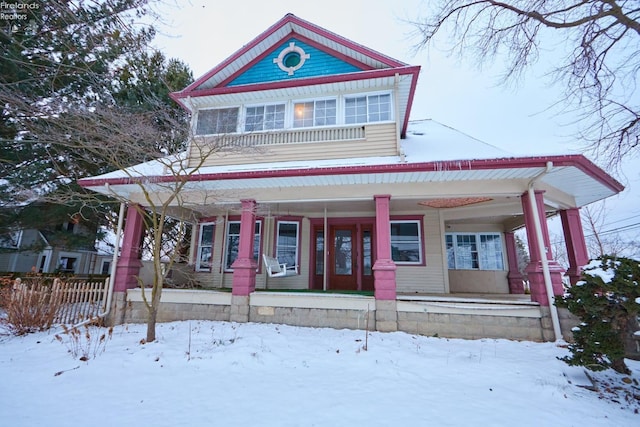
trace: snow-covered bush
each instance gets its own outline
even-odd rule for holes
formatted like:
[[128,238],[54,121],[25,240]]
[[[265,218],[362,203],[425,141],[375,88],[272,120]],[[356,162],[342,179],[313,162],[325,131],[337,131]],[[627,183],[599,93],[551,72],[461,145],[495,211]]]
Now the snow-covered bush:
[[573,329],[574,342],[569,345],[571,355],[562,359],[570,365],[579,365],[595,371],[611,368],[622,373],[628,373],[628,369],[624,361],[625,356],[637,356],[637,349],[634,334],[638,329],[638,314],[640,310],[640,262],[632,259],[604,256],[590,262],[583,270],[582,280],[570,288],[562,298],[557,300],[557,305],[566,308],[582,322]]

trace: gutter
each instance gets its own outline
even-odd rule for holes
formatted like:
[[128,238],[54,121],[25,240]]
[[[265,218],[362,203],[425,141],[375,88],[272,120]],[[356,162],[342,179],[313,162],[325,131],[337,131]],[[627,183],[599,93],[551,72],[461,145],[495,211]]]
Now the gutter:
[[553,328],[556,342],[562,341],[562,335],[557,308],[555,305],[555,297],[553,293],[553,287],[549,267],[546,250],[544,246],[544,239],[540,219],[538,215],[538,208],[534,190],[534,186],[535,182],[551,171],[553,167],[553,162],[547,161],[545,170],[536,175],[528,184],[528,194],[531,207],[533,214],[534,226],[538,245],[539,255],[541,260],[544,280],[550,311]]

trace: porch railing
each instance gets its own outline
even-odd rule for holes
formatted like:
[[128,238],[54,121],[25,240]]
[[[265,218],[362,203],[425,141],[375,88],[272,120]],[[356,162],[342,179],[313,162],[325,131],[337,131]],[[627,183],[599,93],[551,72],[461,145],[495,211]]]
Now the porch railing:
[[337,127],[314,129],[301,129],[281,131],[248,133],[237,135],[226,135],[216,142],[221,146],[235,147],[239,148],[261,146],[279,144],[285,144],[307,142],[319,142],[342,141],[365,139],[365,127],[361,125],[357,126]]

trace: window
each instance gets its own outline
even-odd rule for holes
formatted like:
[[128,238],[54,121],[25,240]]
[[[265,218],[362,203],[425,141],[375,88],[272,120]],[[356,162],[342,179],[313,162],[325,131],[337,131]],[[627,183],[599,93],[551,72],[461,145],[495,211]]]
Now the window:
[[199,240],[196,263],[196,271],[210,271],[212,266],[213,248],[215,225],[214,223],[200,223]]
[[420,221],[416,220],[409,220],[407,221],[391,221],[391,244],[392,260],[397,263],[404,264],[422,264],[422,243],[420,225]]
[[273,105],[249,107],[246,108],[245,123],[245,132],[268,130],[281,129],[284,129],[285,113],[285,104],[280,104],[278,105]]
[[294,104],[294,116],[293,127],[306,127],[319,126],[336,125],[336,99],[331,100],[323,100],[298,103]]
[[107,260],[103,260],[101,265],[100,274],[103,275],[109,275],[111,271],[111,261]]
[[75,273],[77,258],[73,257],[63,256],[61,256],[59,260],[58,265],[57,272]]
[[276,257],[280,263],[287,264],[287,266],[296,266],[298,261],[299,227],[299,223],[294,221],[278,221],[277,226],[276,253]]
[[237,132],[238,110],[237,108],[227,108],[223,109],[217,109],[199,110],[198,114],[196,130],[197,135],[232,133]]
[[[233,271],[232,266],[238,255],[240,232],[240,221],[229,221],[227,225],[227,230],[225,262],[225,271]],[[260,253],[260,241],[261,223],[256,220],[254,234],[254,239],[253,258],[257,263]]]
[[502,243],[500,233],[447,233],[445,236],[448,266],[449,269],[468,269],[491,270],[504,270]]
[[345,99],[345,123],[348,124],[373,122],[386,121],[391,119],[391,98],[389,94],[371,95]]

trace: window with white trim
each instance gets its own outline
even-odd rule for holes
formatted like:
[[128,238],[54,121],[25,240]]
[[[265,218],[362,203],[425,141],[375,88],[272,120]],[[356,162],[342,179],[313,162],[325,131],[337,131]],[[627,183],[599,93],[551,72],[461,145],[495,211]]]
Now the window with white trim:
[[244,130],[248,132],[280,129],[284,129],[285,125],[285,104],[278,104],[276,105],[268,105],[247,107],[245,111],[245,123]]
[[280,263],[284,263],[288,266],[296,266],[298,261],[299,245],[300,223],[296,221],[278,221],[277,225],[276,248],[276,257]]
[[336,103],[336,99],[331,99],[327,100],[320,100],[297,103],[294,104],[293,128],[321,126],[335,125],[337,112]]
[[[226,230],[225,261],[225,271],[233,271],[232,265],[237,258],[238,254],[240,234],[240,221],[228,221]],[[253,258],[257,262],[260,255],[261,225],[261,221],[255,221],[254,236]]]
[[348,124],[376,122],[391,120],[391,96],[388,94],[382,94],[378,95],[373,95],[345,98],[345,123]]
[[211,271],[213,256],[213,248],[215,227],[215,223],[201,223],[199,229],[199,238],[196,263],[196,271]]
[[209,109],[199,110],[197,120],[196,133],[198,135],[233,133],[237,132],[238,114],[238,108],[224,108],[220,109]]
[[504,259],[503,254],[502,239],[500,233],[446,233],[445,238],[448,267],[450,269],[502,270],[504,270]]
[[391,246],[392,260],[399,264],[422,264],[423,260],[422,247],[422,240],[420,222],[419,220],[390,220],[391,228]]

